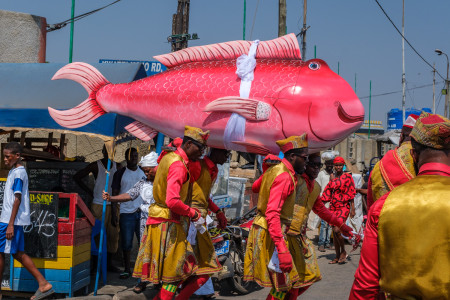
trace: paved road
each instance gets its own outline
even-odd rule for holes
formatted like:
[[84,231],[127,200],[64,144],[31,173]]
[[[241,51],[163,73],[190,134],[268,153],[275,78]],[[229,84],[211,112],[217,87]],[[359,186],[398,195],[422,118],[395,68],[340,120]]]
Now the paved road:
[[[312,300],[342,300],[347,299],[353,282],[353,277],[359,262],[360,254],[360,249],[359,249],[349,255],[350,258],[346,264],[342,265],[333,264],[333,265],[328,264],[329,261],[335,257],[335,252],[330,250],[323,252],[316,251],[319,265],[322,275],[322,280],[311,286],[299,299]],[[218,300],[241,299],[251,300],[255,299],[265,299],[270,289],[266,288],[243,296],[227,296],[219,295],[215,298]],[[313,241],[317,235],[317,231],[309,231],[307,234]],[[347,252],[349,253],[351,246],[347,245]]]
[[[322,280],[316,283],[305,292],[300,299],[311,300],[341,300],[348,299],[349,292],[353,281],[353,277],[359,261],[360,253],[359,249],[350,254],[350,259],[345,265],[329,264],[327,263],[335,257],[334,251],[317,252],[319,265],[322,275]],[[142,294],[138,295],[132,292],[132,288],[137,281],[132,278],[125,280],[118,279],[118,274],[108,273],[108,285],[101,287],[98,292],[99,296],[103,295],[103,297],[92,297],[92,299],[100,299],[98,298],[119,300],[132,299],[142,300],[151,299],[155,296],[156,292],[150,288]],[[216,300],[237,300],[244,299],[248,300],[265,299],[270,289],[266,288],[257,290],[247,295],[240,296],[230,293],[226,289],[216,293]],[[317,231],[308,231],[308,235],[314,242],[317,235]],[[26,298],[11,298],[5,295],[2,299],[28,299]],[[91,299],[91,297],[82,296],[78,299]],[[346,247],[349,253],[352,246],[348,245]],[[90,290],[93,290],[93,283]]]

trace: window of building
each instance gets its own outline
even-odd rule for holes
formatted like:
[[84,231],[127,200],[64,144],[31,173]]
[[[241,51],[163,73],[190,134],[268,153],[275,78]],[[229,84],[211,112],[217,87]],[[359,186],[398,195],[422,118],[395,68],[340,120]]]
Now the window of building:
[[354,151],[355,153],[354,145],[354,141],[351,141],[349,138],[348,143],[348,148],[347,155],[348,159],[353,159],[354,157]]

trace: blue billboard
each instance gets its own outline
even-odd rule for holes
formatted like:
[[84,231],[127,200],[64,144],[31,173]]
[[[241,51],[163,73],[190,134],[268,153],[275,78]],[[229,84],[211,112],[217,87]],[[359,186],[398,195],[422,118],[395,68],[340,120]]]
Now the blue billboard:
[[101,59],[100,58],[99,63],[142,63],[147,74],[147,76],[155,75],[164,71],[167,69],[163,64],[158,61],[150,61],[130,60],[126,60],[106,59]]

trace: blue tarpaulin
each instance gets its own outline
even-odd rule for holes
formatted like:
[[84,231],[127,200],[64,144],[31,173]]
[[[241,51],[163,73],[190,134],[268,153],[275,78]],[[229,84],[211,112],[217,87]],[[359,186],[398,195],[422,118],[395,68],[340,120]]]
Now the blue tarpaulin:
[[[121,115],[109,113],[102,116],[85,126],[70,130],[60,126],[50,117],[47,108],[51,107],[57,109],[67,109],[75,107],[89,96],[82,86],[76,82],[69,80],[51,80],[54,74],[66,64],[57,63],[39,64],[14,64],[2,63],[0,67],[0,128],[4,130],[17,128],[30,129],[41,128],[95,134],[107,137],[115,137],[126,131],[124,127],[135,120]],[[96,68],[112,83],[126,83],[146,77],[146,73],[142,64],[91,64]]]

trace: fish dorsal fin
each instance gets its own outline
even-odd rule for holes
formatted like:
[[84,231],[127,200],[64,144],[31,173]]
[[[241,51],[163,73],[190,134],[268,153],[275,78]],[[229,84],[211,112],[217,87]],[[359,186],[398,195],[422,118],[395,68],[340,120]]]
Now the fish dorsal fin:
[[[188,48],[167,54],[156,56],[154,58],[159,61],[168,68],[171,68],[186,63],[193,62],[216,61],[236,59],[243,54],[247,54],[253,41],[231,41],[233,42],[228,42]],[[300,48],[296,36],[292,33],[272,40],[264,41],[259,43],[256,54],[256,58],[265,58],[292,59],[301,60]]]

